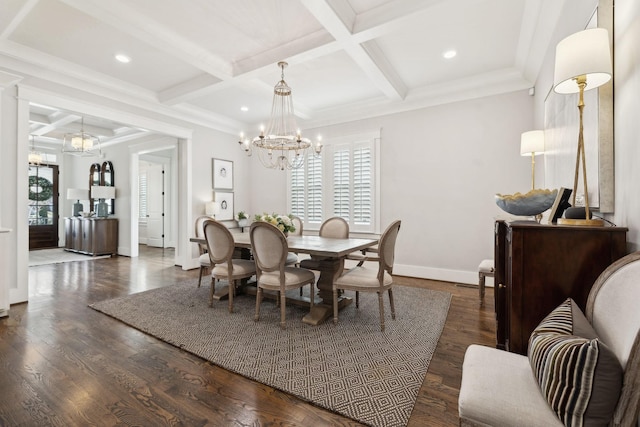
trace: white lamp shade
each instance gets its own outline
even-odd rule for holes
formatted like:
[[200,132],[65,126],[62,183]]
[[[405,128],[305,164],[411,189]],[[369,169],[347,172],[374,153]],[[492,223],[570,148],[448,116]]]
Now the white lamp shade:
[[91,186],[91,198],[96,199],[111,199],[115,198],[116,191],[115,187],[105,186]]
[[525,132],[521,134],[521,156],[530,156],[540,154],[544,152],[545,143],[544,138],[544,130],[536,130]]
[[574,78],[585,74],[587,83],[585,90],[593,89],[606,83],[612,78],[612,62],[608,31],[602,28],[595,28],[582,31],[571,35],[559,42],[556,48],[554,83],[554,91],[561,94],[579,93],[579,87]]
[[213,216],[214,216],[220,212],[220,203],[218,202],[212,202],[214,201],[206,203],[206,204],[205,210],[206,208],[206,215]]
[[66,198],[69,200],[88,200],[89,198],[89,192],[88,190],[80,189],[69,188],[68,190],[67,188],[67,194]]

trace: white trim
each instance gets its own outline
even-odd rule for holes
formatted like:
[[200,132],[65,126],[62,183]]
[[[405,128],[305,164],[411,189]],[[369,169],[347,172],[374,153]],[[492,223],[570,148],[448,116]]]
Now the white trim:
[[[444,269],[411,265],[395,264],[393,270],[393,274],[395,275],[442,281],[467,284],[477,285],[479,281],[478,272],[476,271],[468,271]],[[493,278],[487,277],[486,280],[486,287],[493,287]]]

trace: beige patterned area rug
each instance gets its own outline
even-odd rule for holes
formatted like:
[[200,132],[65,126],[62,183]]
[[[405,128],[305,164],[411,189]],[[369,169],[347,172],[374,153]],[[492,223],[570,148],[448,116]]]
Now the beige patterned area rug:
[[110,257],[110,255],[94,256],[66,251],[60,248],[51,249],[33,250],[29,252],[29,266],[36,266],[50,264],[78,261],[87,261]]
[[96,303],[91,307],[151,335],[203,358],[223,368],[294,395],[319,406],[372,426],[403,426],[408,422],[417,396],[446,320],[451,298],[450,293],[407,287],[394,287],[397,320],[391,320],[388,310],[388,300],[385,295],[386,331],[382,333],[379,326],[377,294],[361,294],[359,310],[353,304],[341,310],[338,325],[330,321],[318,326],[310,326],[300,321],[309,309],[287,305],[287,330],[282,330],[279,325],[279,310],[273,301],[265,299],[262,304],[260,321],[254,323],[255,297],[243,295],[234,298],[235,313],[228,313],[226,301],[216,301],[212,309],[207,306],[208,286],[197,287],[196,282],[188,282]]

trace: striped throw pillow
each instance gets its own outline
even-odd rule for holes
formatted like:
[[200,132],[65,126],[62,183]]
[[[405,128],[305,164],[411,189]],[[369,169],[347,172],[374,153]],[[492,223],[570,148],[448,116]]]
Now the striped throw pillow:
[[[585,426],[606,425],[611,418],[619,397],[622,385],[622,369],[616,357],[606,345],[600,341],[582,313],[573,300],[568,299],[541,321],[530,337],[528,355],[530,363],[543,395],[560,420],[567,426]],[[586,336],[576,336],[577,329]]]

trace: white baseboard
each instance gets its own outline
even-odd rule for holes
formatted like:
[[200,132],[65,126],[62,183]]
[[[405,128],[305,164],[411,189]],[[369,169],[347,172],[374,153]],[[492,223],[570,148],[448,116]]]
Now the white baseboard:
[[[405,276],[426,279],[458,283],[478,285],[478,271],[467,271],[444,269],[410,265],[395,264],[393,271],[395,275]],[[494,283],[492,277],[487,277],[485,283],[486,287],[493,287]]]

